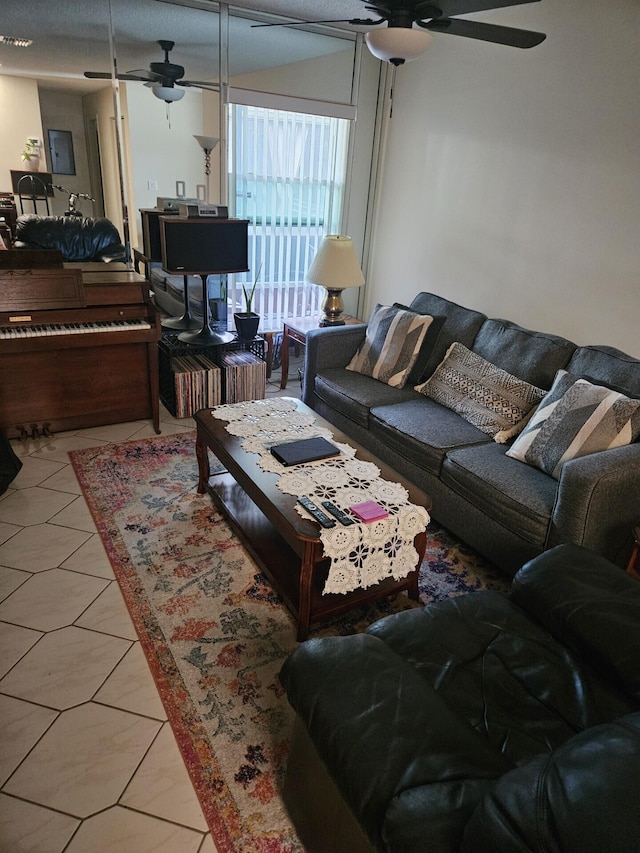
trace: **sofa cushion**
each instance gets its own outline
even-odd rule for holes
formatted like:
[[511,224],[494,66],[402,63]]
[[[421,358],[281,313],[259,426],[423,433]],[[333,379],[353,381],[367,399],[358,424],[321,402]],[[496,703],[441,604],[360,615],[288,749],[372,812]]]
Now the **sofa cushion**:
[[568,460],[632,443],[640,434],[640,400],[634,400],[616,391],[573,377],[565,371],[559,371],[557,380],[534,414],[525,430],[508,451],[510,457],[534,466],[558,479],[562,466]]
[[453,448],[488,442],[486,435],[452,411],[428,398],[415,395],[415,399],[388,405],[377,405],[370,413],[369,428],[372,435],[382,441],[391,450],[407,459],[418,468],[439,475],[445,455]]
[[527,416],[545,395],[544,391],[496,366],[460,343],[453,343],[444,359],[429,379],[415,389],[456,412],[469,422],[498,442],[503,443],[518,433],[525,425]]
[[448,348],[453,342],[458,341],[471,348],[478,331],[486,319],[486,315],[459,305],[451,301],[431,293],[421,292],[411,301],[409,308],[419,313],[445,317],[445,321],[437,337],[424,369],[423,376],[427,378],[442,360]]
[[376,305],[368,324],[365,339],[345,369],[372,377],[396,388],[403,388],[419,355],[426,333],[434,318],[429,315],[423,315],[394,306],[384,306]]
[[373,406],[409,400],[418,396],[414,389],[407,386],[403,389],[398,389],[370,377],[342,368],[330,368],[315,376],[314,391],[319,399],[351,420],[365,428],[369,426],[369,413]]
[[441,477],[442,482],[468,501],[477,505],[489,516],[534,545],[544,547],[556,496],[557,482],[536,468],[515,464],[506,454],[506,447],[492,442],[484,445],[453,450],[447,454],[442,466]]
[[602,382],[618,387],[629,396],[640,397],[640,360],[634,358],[613,347],[599,346],[586,346],[577,348],[565,369],[576,376],[582,377],[587,376],[592,377],[594,382]]
[[558,370],[565,367],[576,348],[575,344],[558,336],[530,330],[503,319],[487,319],[480,329],[473,344],[472,350],[491,362],[540,388],[549,389]]

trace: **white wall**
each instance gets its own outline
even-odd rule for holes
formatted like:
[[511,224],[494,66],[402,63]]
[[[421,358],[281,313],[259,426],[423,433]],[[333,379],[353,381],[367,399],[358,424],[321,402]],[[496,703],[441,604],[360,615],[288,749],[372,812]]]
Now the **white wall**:
[[192,135],[203,133],[202,93],[187,90],[181,100],[170,105],[167,112],[167,105],[153,95],[150,89],[140,84],[127,84],[128,120],[136,208],[155,208],[157,196],[176,197],[176,180],[184,181],[187,197],[196,197],[196,185],[205,183],[204,164],[204,153]]
[[[97,121],[97,131],[99,140],[100,162],[105,216],[112,221],[118,230],[122,240],[126,243],[126,238],[122,212],[122,198],[120,184],[118,179],[119,169],[119,164],[113,92],[110,87],[106,87],[93,94],[84,96],[83,100],[84,116],[87,121],[91,119]],[[126,110],[126,99],[123,98],[123,106]]]
[[233,78],[232,84],[237,87],[282,94],[294,97],[311,98],[346,103],[350,103],[354,49],[353,42],[345,41],[339,43],[342,48],[334,53],[294,63],[288,63],[250,74],[238,75]]
[[493,316],[502,316],[526,326],[564,335],[577,343],[607,343],[640,358],[640,150],[639,45],[640,7],[636,0],[619,0],[605,11],[597,0],[547,1],[483,14],[478,19],[547,32],[547,40],[532,50],[518,50],[438,33],[425,56],[397,71],[392,119],[388,122],[383,177],[377,198],[373,249],[368,269],[367,312],[376,301],[409,300],[418,290],[429,290]]
[[[82,94],[46,89],[41,89],[40,100],[44,139],[42,148],[43,154],[40,168],[45,169],[44,159],[46,155],[46,170],[52,172],[53,183],[64,186],[68,190],[91,195],[91,187],[86,146]],[[71,131],[73,144],[76,175],[61,175],[53,172],[47,134],[49,129]],[[57,189],[51,202],[51,215],[62,215],[68,207],[68,196]],[[82,199],[77,205],[85,216],[94,216],[96,212],[91,202]]]
[[[21,153],[29,136],[43,140],[43,134],[37,85],[36,81],[24,78],[0,75],[0,146],[0,191],[10,192],[12,188],[10,170],[23,170],[24,165],[21,159]],[[45,163],[43,157],[40,168],[45,169]],[[31,205],[25,212],[32,212]]]

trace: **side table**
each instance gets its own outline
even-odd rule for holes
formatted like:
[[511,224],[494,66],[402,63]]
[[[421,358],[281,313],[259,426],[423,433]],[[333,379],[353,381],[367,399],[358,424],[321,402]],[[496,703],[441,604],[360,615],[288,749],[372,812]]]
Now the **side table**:
[[[306,342],[306,335],[309,331],[320,327],[320,317],[308,317],[289,318],[284,324],[282,346],[282,368],[280,388],[285,389],[287,385],[289,365],[289,342],[293,341],[304,346]],[[342,315],[346,325],[364,324],[364,321],[350,315]]]

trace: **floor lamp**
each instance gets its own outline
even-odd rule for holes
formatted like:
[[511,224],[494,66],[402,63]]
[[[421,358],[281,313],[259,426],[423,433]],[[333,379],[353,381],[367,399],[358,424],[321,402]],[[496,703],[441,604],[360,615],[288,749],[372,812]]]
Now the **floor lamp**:
[[205,200],[206,204],[210,202],[210,182],[211,152],[219,142],[218,138],[200,135],[194,135],[194,137],[203,150],[205,157],[206,196]]
[[202,288],[203,318],[197,329],[181,331],[178,337],[180,342],[201,346],[213,346],[227,343],[234,339],[234,334],[226,330],[212,329],[207,280],[209,275],[224,275],[248,271],[248,220],[213,218],[192,218],[167,216],[159,218],[163,270],[175,274],[195,274],[201,276]]

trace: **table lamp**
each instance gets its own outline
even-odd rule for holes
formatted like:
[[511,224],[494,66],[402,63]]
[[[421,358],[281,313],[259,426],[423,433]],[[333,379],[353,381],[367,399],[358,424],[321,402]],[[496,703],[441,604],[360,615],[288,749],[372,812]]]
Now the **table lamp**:
[[345,321],[341,316],[343,309],[342,291],[346,288],[363,286],[364,279],[350,236],[328,235],[324,239],[306,275],[306,281],[326,287],[327,295],[322,306],[324,315],[320,323],[320,327],[344,325]]

